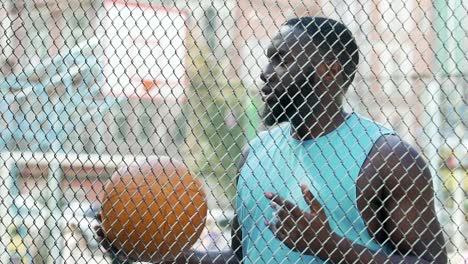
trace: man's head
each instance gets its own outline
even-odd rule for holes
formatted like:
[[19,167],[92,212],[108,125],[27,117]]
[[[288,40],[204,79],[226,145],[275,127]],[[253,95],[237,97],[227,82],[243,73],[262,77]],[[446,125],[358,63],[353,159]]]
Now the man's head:
[[264,118],[265,124],[269,126],[282,121],[301,122],[310,114],[326,111],[342,104],[342,98],[353,80],[359,60],[358,48],[352,34],[343,24],[331,19],[319,17],[303,17],[289,20],[281,27],[278,33],[272,40],[266,52],[269,62],[262,73],[260,78],[266,83],[261,90],[265,103]]

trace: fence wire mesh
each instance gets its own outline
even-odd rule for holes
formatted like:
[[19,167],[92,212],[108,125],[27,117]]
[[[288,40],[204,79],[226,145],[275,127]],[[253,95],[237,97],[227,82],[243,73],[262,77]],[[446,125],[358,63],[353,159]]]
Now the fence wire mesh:
[[163,263],[468,263],[468,135],[468,77],[468,7],[463,0],[432,1],[426,0],[333,0],[329,1],[231,0],[182,1],[174,0],[18,0],[0,0],[0,178],[0,263],[126,263],[144,261]]

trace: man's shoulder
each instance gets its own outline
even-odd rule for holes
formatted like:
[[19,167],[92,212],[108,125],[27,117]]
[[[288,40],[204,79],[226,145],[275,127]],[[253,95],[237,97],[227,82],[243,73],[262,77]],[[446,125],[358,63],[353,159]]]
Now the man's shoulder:
[[393,134],[388,134],[379,138],[368,157],[368,163],[366,168],[372,171],[376,169],[378,170],[378,174],[386,185],[394,186],[397,185],[412,185],[415,180],[419,180],[430,181],[430,174],[427,170],[427,165],[421,153],[418,151],[410,144],[397,135]]
[[373,152],[377,152],[382,157],[399,156],[397,157],[409,156],[413,158],[413,159],[421,157],[421,154],[410,144],[404,140],[398,135],[394,133],[390,134],[386,134],[381,136],[376,142],[373,148]]

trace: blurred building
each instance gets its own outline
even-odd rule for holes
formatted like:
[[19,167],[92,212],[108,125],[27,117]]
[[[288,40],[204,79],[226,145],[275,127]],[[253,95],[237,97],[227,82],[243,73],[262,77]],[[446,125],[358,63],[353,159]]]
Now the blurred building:
[[[161,0],[139,2],[188,12],[187,27],[189,38],[186,43],[188,52],[192,49],[199,50],[209,47],[212,59],[222,70],[221,74],[232,83],[238,82],[248,89],[250,96],[256,97],[260,73],[267,60],[264,51],[271,38],[286,20],[293,17],[306,15],[331,17],[343,22],[354,32],[361,54],[360,67],[354,83],[348,94],[347,107],[393,127],[408,141],[416,144],[422,149],[438,147],[446,136],[466,137],[464,132],[454,134],[455,129],[466,131],[468,85],[466,76],[468,61],[466,54],[467,17],[462,14],[464,9],[461,0],[434,3],[428,0],[392,1],[340,0],[307,2],[266,0],[194,1]],[[0,8],[1,26],[4,30],[0,31],[0,69],[3,76],[17,76],[77,45],[95,37],[102,25],[99,16],[103,2],[94,0],[81,1],[24,0],[20,1],[2,1]],[[142,100],[138,98],[128,98],[113,105],[98,118],[86,123],[77,124],[62,147],[65,152],[135,155],[164,154],[181,158],[180,146],[184,144],[183,129],[179,124],[185,118],[182,113],[184,101],[172,102]],[[35,118],[31,110],[38,106],[30,105],[27,100],[13,102],[9,107],[16,113],[21,113],[28,122],[2,125],[11,129],[27,126]],[[11,148],[28,150],[27,139],[13,138],[10,143]],[[65,88],[61,86],[51,90],[50,97],[57,98]],[[47,78],[48,72],[38,73],[34,72],[27,78],[32,82],[42,74]],[[191,67],[196,57],[187,56],[186,67]],[[103,51],[101,46],[93,54],[98,60]],[[78,118],[88,110],[83,109],[74,117]],[[83,85],[79,77],[74,84]],[[239,105],[245,99],[239,98]]]

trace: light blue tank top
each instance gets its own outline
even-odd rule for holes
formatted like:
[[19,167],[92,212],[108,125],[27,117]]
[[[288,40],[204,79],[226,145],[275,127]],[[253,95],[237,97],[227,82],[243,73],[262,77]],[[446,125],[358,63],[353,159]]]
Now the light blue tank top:
[[271,220],[273,216],[273,210],[269,204],[269,200],[263,196],[266,191],[276,193],[295,203],[304,210],[309,210],[301,192],[300,183],[306,183],[314,195],[324,208],[333,231],[355,243],[362,245],[374,251],[389,251],[370,236],[358,209],[356,199],[356,181],[362,165],[375,143],[382,135],[393,134],[392,130],[386,128],[379,124],[353,113],[340,127],[324,136],[305,141],[294,140],[290,134],[291,129],[288,123],[266,132],[262,133],[250,143],[250,151],[238,180],[237,201],[237,217],[242,230],[243,263],[326,263],[317,257],[298,253],[290,249],[275,237],[272,233],[264,224],[264,220]]

